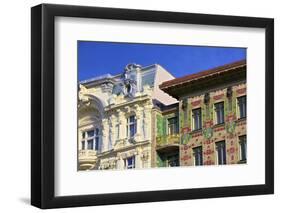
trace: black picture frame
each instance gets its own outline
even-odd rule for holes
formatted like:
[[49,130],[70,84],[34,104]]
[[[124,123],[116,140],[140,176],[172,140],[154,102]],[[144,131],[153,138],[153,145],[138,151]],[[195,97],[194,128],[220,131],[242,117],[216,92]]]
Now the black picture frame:
[[[54,208],[99,205],[114,204],[148,202],[191,199],[206,198],[268,194],[274,193],[274,20],[269,18],[264,18],[233,16],[200,14],[156,11],[106,8],[96,7],[42,4],[31,8],[31,204],[42,209]],[[266,113],[265,160],[265,184],[257,185],[216,187],[212,188],[184,189],[157,191],[152,191],[121,193],[65,196],[57,197],[54,195],[55,183],[54,159],[55,125],[55,107],[54,62],[55,58],[54,49],[54,21],[57,16],[107,19],[158,22],[209,25],[260,28],[264,28],[266,33],[265,64]]]

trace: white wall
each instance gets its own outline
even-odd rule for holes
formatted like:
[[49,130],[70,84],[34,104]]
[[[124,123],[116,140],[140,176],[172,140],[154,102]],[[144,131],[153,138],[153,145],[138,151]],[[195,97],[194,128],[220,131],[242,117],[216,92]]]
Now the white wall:
[[[30,186],[30,7],[42,2],[37,0],[21,1],[1,1],[1,29],[0,38],[1,70],[1,81],[0,86],[1,96],[0,112],[1,128],[1,152],[0,157],[1,163],[0,188],[1,212],[40,212],[36,208],[29,206]],[[51,210],[53,212],[91,212],[96,211],[113,212],[148,212],[152,210],[159,212],[220,212],[270,212],[280,208],[281,190],[281,172],[280,168],[281,156],[280,151],[281,147],[280,143],[281,137],[277,130],[281,128],[280,110],[275,112],[275,128],[277,133],[275,139],[276,170],[275,181],[275,195],[258,196],[182,201],[111,206],[79,208]],[[179,0],[168,1],[158,0],[151,1],[139,0],[132,1],[128,0],[119,1],[109,0],[106,1],[84,0],[77,1],[73,0],[60,0],[54,1],[44,0],[45,3],[75,4],[112,7],[121,7],[143,9],[166,10],[188,12],[235,15],[254,16],[275,17],[275,51],[276,59],[280,58],[281,48],[280,42],[281,32],[281,20],[280,7],[277,1],[270,0],[257,2],[241,0],[231,1],[219,0],[205,1],[199,0],[195,1]],[[281,87],[276,84],[281,80],[280,72],[276,72],[281,68],[280,60],[276,60],[275,67],[276,73],[275,78],[276,85],[275,92],[275,109],[281,109],[281,97],[280,93]]]
[[161,65],[157,65],[157,70],[155,78],[154,87],[154,91],[153,98],[155,97],[158,101],[162,102],[164,105],[168,105],[173,104],[178,102],[177,99],[174,98],[159,88],[159,84],[160,85],[165,81],[171,80],[175,78],[169,71],[164,69]]

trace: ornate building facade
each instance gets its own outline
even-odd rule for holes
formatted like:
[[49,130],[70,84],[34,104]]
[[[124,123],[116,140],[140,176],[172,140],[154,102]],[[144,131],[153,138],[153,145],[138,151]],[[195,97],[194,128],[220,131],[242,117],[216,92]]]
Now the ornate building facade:
[[114,76],[106,75],[84,81],[79,83],[78,100],[78,170],[109,169],[122,169],[206,165],[247,163],[246,129],[246,61],[241,61],[179,78],[175,78],[161,66],[157,64],[145,67],[135,64],[128,64],[122,73]]
[[186,76],[165,82],[159,87],[164,91],[179,101],[178,111],[180,135],[179,162],[179,166],[212,165],[247,163],[246,124],[246,61],[240,61],[209,70]]
[[155,136],[153,130],[153,111],[155,105],[160,104],[169,105],[177,102],[177,100],[164,93],[158,86],[165,80],[174,78],[172,75],[159,65],[154,65],[146,67],[142,67],[136,64],[128,64],[122,74],[116,76],[106,75],[79,83],[78,124],[78,170],[107,169],[151,168],[154,155],[152,148]]

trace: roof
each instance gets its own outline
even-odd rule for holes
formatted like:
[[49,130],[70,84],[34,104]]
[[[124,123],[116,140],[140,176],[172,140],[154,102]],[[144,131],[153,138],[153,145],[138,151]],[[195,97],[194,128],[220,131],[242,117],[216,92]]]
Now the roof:
[[79,83],[81,84],[85,84],[91,82],[100,80],[105,79],[109,79],[114,77],[110,74],[105,74],[103,75],[102,75],[95,77],[85,80],[80,81]]
[[159,86],[160,89],[164,89],[164,90],[177,85],[182,84],[188,84],[201,79],[215,75],[224,73],[232,70],[238,68],[245,67],[246,69],[246,60],[240,60],[242,61],[238,61],[228,64],[227,64],[217,67],[199,72],[194,74],[188,75],[182,77],[167,81],[164,82],[160,85]]

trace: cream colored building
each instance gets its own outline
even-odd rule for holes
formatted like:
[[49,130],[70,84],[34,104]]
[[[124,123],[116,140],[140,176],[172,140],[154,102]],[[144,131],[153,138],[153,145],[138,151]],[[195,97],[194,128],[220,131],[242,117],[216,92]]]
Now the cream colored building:
[[155,134],[153,131],[155,123],[153,115],[153,109],[156,104],[168,105],[177,103],[177,100],[168,95],[159,89],[158,85],[165,81],[175,78],[162,67],[156,64],[146,67],[142,67],[136,64],[128,64],[121,74],[114,76],[109,74],[84,81],[79,83],[78,108],[78,170],[109,169],[151,168],[152,164],[152,159],[155,151],[152,147],[155,140]]

